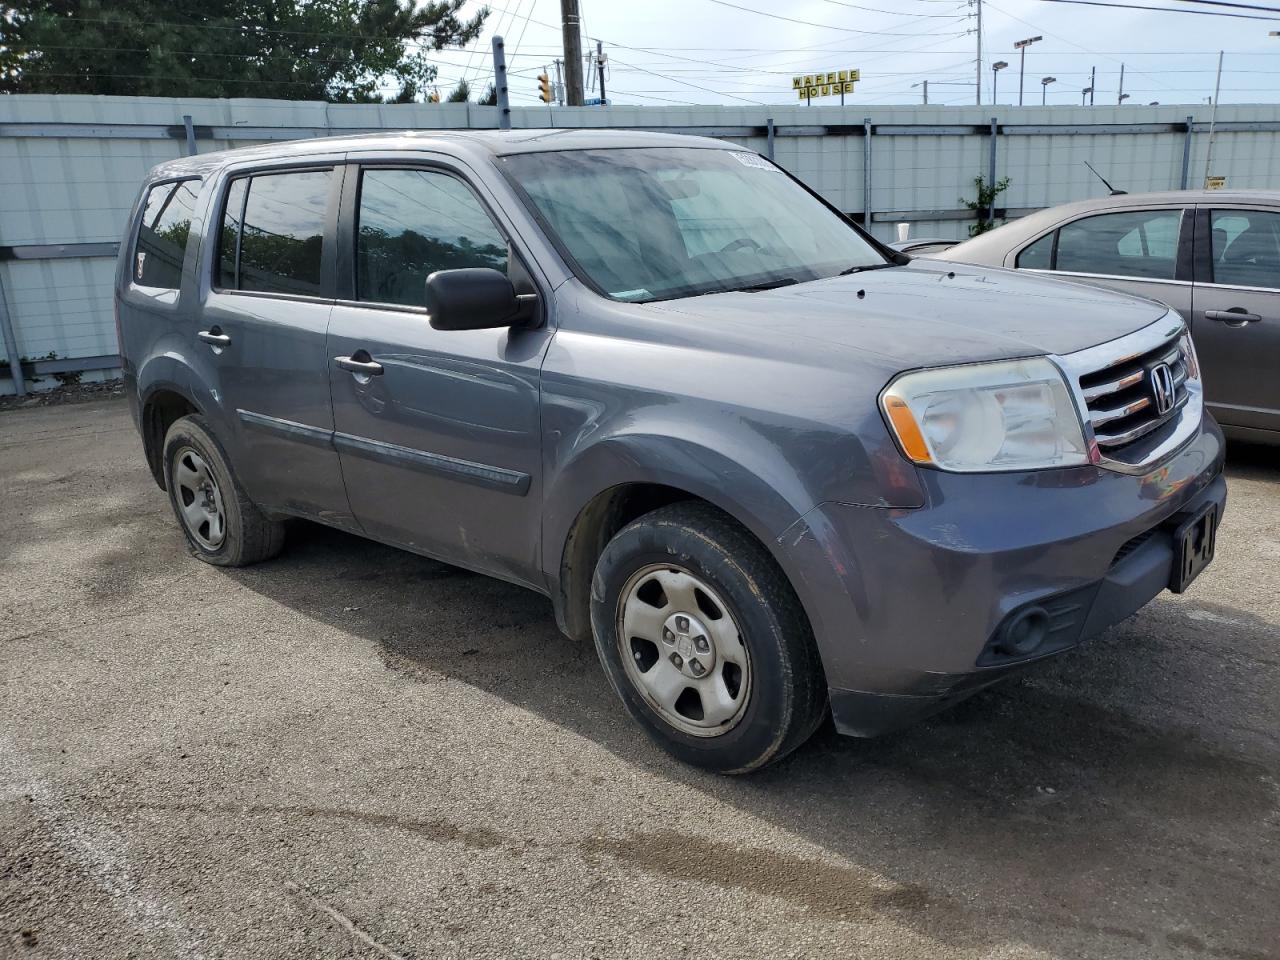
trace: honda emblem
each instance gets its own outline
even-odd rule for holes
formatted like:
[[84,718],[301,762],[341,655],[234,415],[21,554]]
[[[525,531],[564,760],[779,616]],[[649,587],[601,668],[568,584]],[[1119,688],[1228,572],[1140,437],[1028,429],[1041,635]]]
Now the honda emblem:
[[1163,416],[1172,409],[1176,401],[1176,389],[1172,372],[1168,364],[1162,362],[1150,370],[1149,375],[1155,407],[1158,414]]

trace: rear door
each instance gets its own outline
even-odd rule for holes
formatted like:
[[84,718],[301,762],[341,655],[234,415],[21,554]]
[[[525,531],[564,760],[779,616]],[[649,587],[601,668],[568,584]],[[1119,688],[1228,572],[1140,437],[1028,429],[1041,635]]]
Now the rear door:
[[1060,225],[1012,254],[1006,265],[1033,270],[1158,300],[1188,316],[1192,306],[1192,213],[1183,207],[1163,205],[1090,214]]
[[1197,212],[1196,279],[1191,317],[1194,339],[1205,380],[1207,404],[1220,423],[1246,431],[1280,431],[1280,209],[1225,204],[1202,204]]
[[353,528],[332,434],[326,334],[334,298],[335,229],[344,166],[339,157],[306,164],[236,172],[223,183],[214,209],[216,243],[208,259],[210,280],[197,333],[216,382],[217,394],[231,428],[232,464],[251,497],[264,506]]
[[[419,157],[403,162],[371,162],[349,167],[342,219],[344,296],[334,308],[328,342],[336,443],[353,512],[369,535],[454,563],[528,585],[542,586],[538,557],[541,494],[540,367],[552,334],[550,326],[451,331],[433,329],[423,306],[426,276],[437,270],[484,266],[507,272],[519,293],[539,293],[545,311],[547,299],[524,266],[533,261],[517,249],[510,224],[485,188],[444,157],[437,163],[422,163]],[[375,365],[370,375],[337,366],[338,357]]]

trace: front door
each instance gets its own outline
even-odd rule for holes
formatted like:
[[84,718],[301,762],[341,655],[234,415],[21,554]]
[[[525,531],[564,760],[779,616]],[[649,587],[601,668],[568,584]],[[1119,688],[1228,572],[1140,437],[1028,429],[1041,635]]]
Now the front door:
[[1280,431],[1280,211],[1223,206],[1199,210],[1194,306],[1191,316],[1193,336],[1204,377],[1208,407],[1221,424],[1247,431]]
[[1066,278],[1158,300],[1187,316],[1192,306],[1191,260],[1193,212],[1177,207],[1153,207],[1092,214],[1067,223],[1017,252],[1015,266],[1025,269],[1050,270]]
[[336,443],[353,512],[368,534],[453,563],[530,585],[539,585],[540,467],[539,371],[552,333],[547,326],[464,331],[433,330],[423,307],[426,276],[437,270],[487,266],[510,273],[519,292],[536,292],[503,233],[474,189],[458,172],[438,167],[371,165],[349,171],[343,230],[351,249],[353,298],[336,304],[329,328],[329,341],[330,371]]
[[221,191],[213,214],[221,218],[217,246],[211,255],[212,287],[207,293],[197,334],[215,372],[219,400],[230,428],[233,464],[250,497],[264,507],[315,518],[341,527],[354,527],[332,438],[326,334],[333,303],[334,228],[344,166],[339,163],[288,170],[266,169],[231,178]]

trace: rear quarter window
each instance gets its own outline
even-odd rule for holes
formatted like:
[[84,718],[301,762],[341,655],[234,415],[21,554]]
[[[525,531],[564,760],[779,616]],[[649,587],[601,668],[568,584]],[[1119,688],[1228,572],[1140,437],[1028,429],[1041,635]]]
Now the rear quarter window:
[[154,185],[148,191],[134,246],[132,277],[134,283],[140,286],[165,289],[176,289],[180,287],[185,252],[201,182],[198,178]]

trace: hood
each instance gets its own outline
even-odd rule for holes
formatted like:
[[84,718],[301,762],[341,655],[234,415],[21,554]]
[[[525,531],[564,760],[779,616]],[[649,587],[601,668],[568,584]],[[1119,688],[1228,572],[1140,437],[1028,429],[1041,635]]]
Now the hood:
[[1160,319],[1169,309],[1157,302],[1111,291],[1009,270],[916,260],[904,265],[762,291],[717,294],[651,303],[647,308],[707,321],[707,329],[756,340],[767,356],[783,344],[872,353],[894,362],[898,369],[1071,352],[1121,337]]

